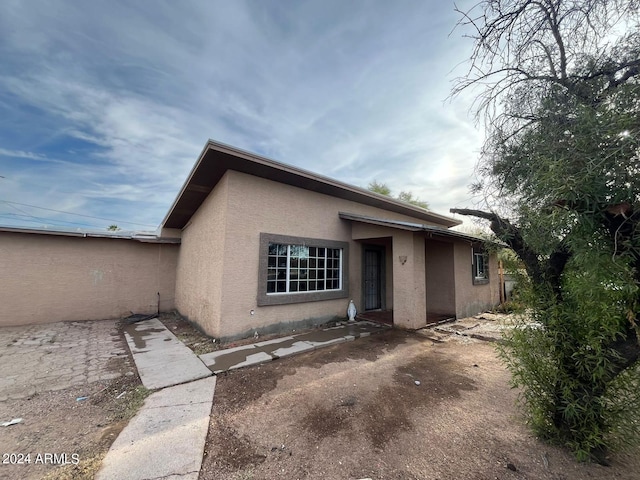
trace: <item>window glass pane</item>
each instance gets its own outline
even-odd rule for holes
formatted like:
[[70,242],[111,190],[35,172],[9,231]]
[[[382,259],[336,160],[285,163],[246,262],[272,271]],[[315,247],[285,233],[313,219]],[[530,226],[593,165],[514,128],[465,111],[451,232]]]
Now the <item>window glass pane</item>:
[[[267,293],[293,293],[313,291],[335,290],[340,287],[342,248],[309,247],[304,245],[288,245],[273,243],[268,245],[267,270]],[[483,272],[485,266],[479,256],[473,273]]]
[[300,245],[292,245],[290,248],[290,253],[292,257],[307,258],[309,249],[308,247]]
[[277,276],[277,270],[273,268],[269,268],[268,270],[267,277],[268,281],[272,281],[276,280]]

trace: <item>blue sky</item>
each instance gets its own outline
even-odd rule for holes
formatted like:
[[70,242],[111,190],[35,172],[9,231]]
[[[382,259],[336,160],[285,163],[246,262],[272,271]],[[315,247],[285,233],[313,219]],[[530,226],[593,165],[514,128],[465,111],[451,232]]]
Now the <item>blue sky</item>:
[[[394,191],[411,190],[436,212],[446,214],[451,207],[473,205],[469,188],[483,135],[469,113],[471,96],[447,101],[453,77],[463,74],[472,45],[459,29],[451,33],[457,19],[452,2],[439,0],[269,1],[76,1],[2,0],[0,14],[0,177],[0,225],[104,229],[113,222],[125,229],[153,230],[162,220],[206,142],[210,138],[364,188],[373,179],[387,183]],[[87,217],[65,215],[56,211],[76,212]]]

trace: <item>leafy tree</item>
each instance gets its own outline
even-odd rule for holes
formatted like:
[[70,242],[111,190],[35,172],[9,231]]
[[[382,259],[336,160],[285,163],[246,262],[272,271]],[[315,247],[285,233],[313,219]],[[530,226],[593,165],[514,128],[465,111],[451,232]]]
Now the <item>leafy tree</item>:
[[572,448],[579,459],[605,462],[608,448],[640,439],[640,317],[640,15],[638,1],[604,0],[482,0],[470,11],[461,13],[460,27],[471,29],[475,44],[468,74],[458,80],[453,95],[474,87],[481,88],[476,105],[479,118],[484,118],[487,134],[474,190],[483,194],[487,205],[479,209],[451,209],[455,213],[475,216],[489,221],[492,231],[515,251],[528,273],[528,317],[508,335],[501,353],[519,388],[532,427],[539,435]]
[[117,231],[121,230],[121,229],[118,225],[114,224],[107,227],[108,232],[109,231]]
[[[416,197],[415,197],[413,193],[409,191],[401,191],[396,198],[399,200],[406,202],[427,210],[429,207],[428,203],[423,201]],[[376,180],[374,180],[368,184],[368,190],[378,193],[383,195],[392,197],[391,190],[385,183],[379,182]]]
[[405,202],[415,205],[424,209],[428,209],[428,203],[420,200],[419,198],[415,197],[413,193],[409,191],[401,191],[398,195],[398,199]]

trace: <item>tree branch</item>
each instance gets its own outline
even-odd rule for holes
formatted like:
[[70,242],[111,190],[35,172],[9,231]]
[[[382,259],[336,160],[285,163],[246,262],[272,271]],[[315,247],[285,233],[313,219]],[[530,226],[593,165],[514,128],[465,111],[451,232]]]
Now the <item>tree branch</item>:
[[527,246],[518,228],[510,223],[508,220],[503,219],[493,212],[485,212],[480,210],[452,208],[449,212],[467,216],[473,216],[491,221],[490,228],[499,239],[507,244],[518,256],[524,264],[528,274],[534,283],[539,284],[543,283],[543,275],[541,265],[535,252]]

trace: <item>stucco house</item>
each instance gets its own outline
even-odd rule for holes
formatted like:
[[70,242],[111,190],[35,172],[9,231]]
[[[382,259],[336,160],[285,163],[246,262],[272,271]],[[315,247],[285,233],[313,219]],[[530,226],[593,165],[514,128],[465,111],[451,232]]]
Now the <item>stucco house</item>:
[[[0,287],[12,293],[13,320],[1,319],[3,324],[115,317],[136,311],[176,310],[213,337],[227,339],[300,328],[345,317],[349,300],[353,300],[360,313],[383,316],[401,328],[416,329],[443,318],[470,316],[500,303],[496,258],[485,253],[480,239],[450,229],[461,222],[406,203],[209,140],[165,218],[156,237],[84,238],[16,229],[0,228],[0,256],[25,279],[45,274],[44,300],[19,301],[19,291],[30,288],[27,279],[18,286],[0,272]],[[54,297],[70,311],[47,315],[38,313]],[[103,307],[91,313],[80,297],[97,298],[104,292]],[[65,265],[65,257],[82,255],[72,266]],[[128,299],[137,290],[144,301]],[[56,272],[46,268],[52,261],[60,267]],[[144,285],[140,285],[140,272],[144,272]],[[73,297],[72,301],[60,301],[60,297]],[[155,305],[156,288],[161,301]],[[126,270],[131,261],[137,267]],[[52,276],[68,282],[52,281]]]
[[225,145],[210,141],[205,147],[162,224],[161,236],[181,238],[177,264],[175,308],[213,337],[232,337],[325,322],[336,317],[345,317],[349,299],[353,299],[359,311],[391,311],[394,325],[412,330],[444,317],[464,317],[496,305],[499,301],[496,260],[486,256],[478,239],[449,229],[461,222],[406,203]]

